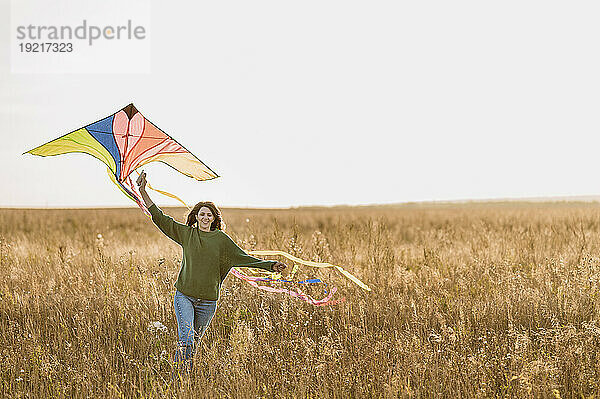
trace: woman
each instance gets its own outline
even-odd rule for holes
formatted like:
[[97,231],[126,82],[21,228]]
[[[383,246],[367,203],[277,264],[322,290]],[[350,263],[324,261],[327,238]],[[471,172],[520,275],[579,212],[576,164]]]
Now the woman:
[[201,202],[195,205],[187,217],[187,224],[182,224],[163,214],[150,198],[146,191],[146,173],[142,172],[137,181],[140,193],[152,217],[152,220],[161,231],[183,248],[183,256],[181,268],[175,286],[174,306],[178,327],[179,344],[175,360],[177,367],[183,365],[190,371],[196,341],[204,334],[214,314],[221,284],[232,267],[254,267],[276,272],[281,272],[287,266],[280,262],[257,259],[247,254],[226,234],[222,231],[223,223],[220,212],[212,202]]

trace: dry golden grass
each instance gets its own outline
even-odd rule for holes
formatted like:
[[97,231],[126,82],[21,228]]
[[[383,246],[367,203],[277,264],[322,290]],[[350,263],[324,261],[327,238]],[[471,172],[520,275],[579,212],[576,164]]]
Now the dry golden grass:
[[[600,378],[599,348],[600,206],[588,204],[512,204],[276,210],[224,210],[228,231],[245,249],[283,249],[303,257],[342,265],[374,288],[368,294],[333,272],[304,268],[301,276],[319,276],[336,285],[348,301],[334,307],[316,308],[285,296],[262,293],[231,277],[226,280],[215,318],[200,346],[192,375],[176,386],[171,381],[171,360],[176,341],[176,324],[172,309],[173,286],[180,256],[180,248],[161,234],[138,210],[0,210],[0,327],[1,395],[5,397],[294,397],[589,397],[599,392]],[[167,332],[149,327],[156,320],[167,326]],[[183,209],[167,209],[171,215],[183,219]]]

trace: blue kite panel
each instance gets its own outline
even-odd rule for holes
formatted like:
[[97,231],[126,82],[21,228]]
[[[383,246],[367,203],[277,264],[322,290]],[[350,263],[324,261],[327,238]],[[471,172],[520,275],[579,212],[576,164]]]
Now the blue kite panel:
[[91,135],[107,149],[115,161],[116,167],[116,173],[117,179],[120,175],[121,164],[120,159],[120,154],[114,137],[113,128],[113,124],[114,114],[108,117],[85,127]]

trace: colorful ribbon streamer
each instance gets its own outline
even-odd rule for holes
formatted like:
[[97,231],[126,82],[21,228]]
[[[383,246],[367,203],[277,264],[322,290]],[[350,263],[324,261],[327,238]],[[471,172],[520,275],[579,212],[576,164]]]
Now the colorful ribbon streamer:
[[295,298],[302,300],[315,306],[334,305],[342,302],[346,299],[344,298],[337,300],[331,300],[337,289],[336,287],[332,287],[328,295],[323,298],[318,300],[303,292],[298,287],[294,290],[283,288],[277,288],[269,286],[263,286],[256,283],[259,281],[265,281],[258,277],[249,276],[245,274],[238,268],[233,268],[231,271],[232,274],[240,279],[245,281],[252,286],[258,289],[274,293],[285,293]]
[[371,288],[364,283],[356,277],[339,266],[326,263],[314,262],[310,261],[306,261],[283,251],[263,250],[257,250],[247,252],[251,255],[264,256],[282,256],[294,262],[308,266],[320,268],[326,268],[330,267],[334,268],[360,287],[367,291],[371,291]]
[[[148,183],[146,183],[146,187],[153,191],[154,191],[168,197],[172,198],[176,200],[182,204],[189,210],[193,209],[186,204],[183,200],[174,194],[168,192],[163,190],[157,189],[153,187]],[[139,176],[140,174],[136,169],[136,172]]]

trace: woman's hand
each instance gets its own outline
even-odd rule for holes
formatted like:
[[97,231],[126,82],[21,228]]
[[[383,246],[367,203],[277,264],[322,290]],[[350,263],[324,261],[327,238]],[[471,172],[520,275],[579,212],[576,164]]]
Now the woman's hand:
[[273,271],[277,273],[281,273],[287,266],[286,264],[278,261],[273,265]]
[[138,186],[140,191],[145,191],[146,183],[147,183],[146,179],[146,175],[145,171],[142,171],[142,172],[137,179],[136,182]]
[[145,190],[147,182],[146,179],[146,174],[143,170],[142,172],[137,179],[136,182],[139,188],[139,192],[147,208],[149,208],[154,204],[153,202]]

